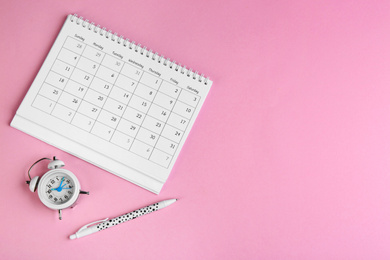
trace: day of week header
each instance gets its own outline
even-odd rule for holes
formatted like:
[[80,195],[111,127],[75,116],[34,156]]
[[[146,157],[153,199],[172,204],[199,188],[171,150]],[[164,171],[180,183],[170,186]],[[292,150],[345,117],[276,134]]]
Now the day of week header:
[[161,73],[158,72],[150,68],[149,67],[149,71],[159,76],[160,77],[161,77]]
[[77,38],[83,41],[85,41],[85,39],[83,37],[76,34],[75,33],[75,38]]
[[113,54],[114,55],[122,59],[123,59],[123,56],[121,54],[117,53],[114,51],[112,52]]
[[136,62],[130,59],[128,61],[135,65],[140,67],[142,69],[145,67],[139,63]]
[[93,45],[101,50],[103,50],[103,47],[100,45],[94,42]]
[[197,94],[199,94],[199,91],[197,89],[190,87],[192,86],[187,86],[187,89],[196,93]]
[[178,85],[178,81],[176,79],[170,78],[170,81],[176,84],[177,85]]

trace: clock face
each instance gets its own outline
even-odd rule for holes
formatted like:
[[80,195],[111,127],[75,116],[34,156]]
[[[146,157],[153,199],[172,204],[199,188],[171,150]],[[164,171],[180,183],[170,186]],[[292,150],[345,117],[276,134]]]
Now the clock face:
[[39,197],[43,204],[52,209],[64,209],[71,206],[75,203],[78,198],[80,191],[80,185],[75,175],[71,172],[65,169],[53,169],[44,174],[39,182],[38,187],[38,193]]
[[70,177],[69,179],[69,176],[62,174],[56,174],[51,176],[47,179],[47,183],[45,185],[45,194],[48,200],[55,204],[62,204],[70,200],[75,193],[75,187],[74,183]]

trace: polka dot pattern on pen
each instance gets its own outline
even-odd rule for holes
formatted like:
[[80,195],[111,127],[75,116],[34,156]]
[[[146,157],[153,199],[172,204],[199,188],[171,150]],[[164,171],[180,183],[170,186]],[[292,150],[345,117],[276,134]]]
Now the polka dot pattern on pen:
[[97,225],[98,230],[100,231],[105,229],[119,224],[136,218],[140,216],[148,214],[154,211],[158,210],[158,203],[155,203],[155,204],[145,207],[129,213],[123,215],[113,219],[104,222]]

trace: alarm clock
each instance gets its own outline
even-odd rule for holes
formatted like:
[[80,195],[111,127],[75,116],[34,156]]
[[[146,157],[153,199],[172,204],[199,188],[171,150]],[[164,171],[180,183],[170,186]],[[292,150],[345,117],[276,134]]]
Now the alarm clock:
[[[64,162],[53,157],[53,159],[47,158],[42,158],[37,161],[29,168],[28,173],[29,181],[25,181],[29,186],[30,191],[33,192],[37,191],[40,201],[47,207],[51,209],[59,211],[59,219],[62,220],[62,210],[74,206],[79,197],[80,194],[89,194],[89,192],[82,191],[80,184],[76,176],[71,171],[61,168],[65,166]],[[31,179],[30,173],[31,169],[38,163],[44,160],[48,160],[52,161],[48,165],[49,172],[44,173],[42,177],[37,176]]]

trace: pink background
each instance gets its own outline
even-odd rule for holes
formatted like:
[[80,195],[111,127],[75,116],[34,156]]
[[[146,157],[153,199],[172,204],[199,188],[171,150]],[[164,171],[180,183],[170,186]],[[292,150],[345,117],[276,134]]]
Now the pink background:
[[[390,3],[386,1],[95,1],[2,1],[0,5],[0,152],[0,259],[88,259],[390,259]],[[76,13],[146,46],[168,57],[208,75],[215,83],[168,180],[160,195],[155,195],[17,130],[9,126],[11,120],[46,56],[68,13]],[[78,175],[83,189],[91,191],[91,195],[82,197],[75,209],[64,211],[62,221],[58,220],[57,213],[44,207],[26,185],[28,167],[39,158],[55,155],[66,162],[67,168]],[[72,241],[67,238],[86,223],[121,214],[167,198],[179,198],[178,202],[167,209],[91,236]],[[34,176],[42,173],[47,166],[43,163],[32,171]]]

